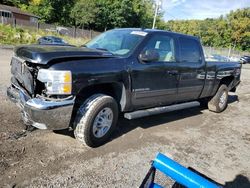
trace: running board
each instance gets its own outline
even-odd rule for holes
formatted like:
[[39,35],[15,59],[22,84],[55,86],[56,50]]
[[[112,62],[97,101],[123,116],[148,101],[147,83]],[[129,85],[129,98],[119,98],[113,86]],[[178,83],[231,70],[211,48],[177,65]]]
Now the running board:
[[125,118],[130,120],[133,119],[141,118],[142,117],[154,115],[169,112],[179,110],[193,107],[200,106],[200,103],[196,101],[192,102],[189,102],[178,104],[168,106],[152,108],[144,110],[134,111],[135,112],[125,113],[124,116]]

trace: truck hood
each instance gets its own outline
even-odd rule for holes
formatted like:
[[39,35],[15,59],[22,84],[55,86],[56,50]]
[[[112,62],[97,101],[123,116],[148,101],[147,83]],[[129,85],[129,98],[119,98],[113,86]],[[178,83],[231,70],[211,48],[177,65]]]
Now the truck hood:
[[113,57],[115,56],[111,53],[106,51],[101,50],[91,49],[83,47],[82,48],[78,47],[62,46],[57,46],[37,45],[27,45],[23,46],[19,46],[14,49],[15,56],[29,62],[37,64],[41,64],[45,65],[49,63],[51,61],[57,59],[63,59],[68,58],[66,59],[75,58],[108,58]]

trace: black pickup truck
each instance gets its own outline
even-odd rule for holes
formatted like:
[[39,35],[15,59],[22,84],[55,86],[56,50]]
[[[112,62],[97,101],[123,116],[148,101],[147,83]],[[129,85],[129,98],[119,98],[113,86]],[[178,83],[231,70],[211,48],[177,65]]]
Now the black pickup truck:
[[106,142],[115,128],[119,114],[123,114],[126,118],[131,119],[149,115],[156,109],[162,113],[159,109],[191,101],[198,101],[208,106],[209,110],[216,112],[221,112],[227,107],[228,91],[235,92],[240,81],[241,67],[240,63],[206,62],[199,39],[195,37],[166,31],[146,29],[115,29],[103,33],[80,48],[74,47],[31,45],[16,47],[11,62],[11,85],[7,90],[7,96],[21,108],[22,118],[27,125],[31,125],[40,129],[49,129],[56,130],[70,128],[74,130],[75,137],[84,144],[93,147],[99,146]]

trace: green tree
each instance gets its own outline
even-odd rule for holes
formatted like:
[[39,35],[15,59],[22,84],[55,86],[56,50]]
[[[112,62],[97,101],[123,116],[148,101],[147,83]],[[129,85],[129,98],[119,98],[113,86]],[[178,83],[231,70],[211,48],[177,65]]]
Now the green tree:
[[239,9],[235,11],[231,11],[226,17],[230,25],[232,30],[231,35],[231,44],[242,50],[246,50],[250,51],[250,8],[246,8],[244,9]]
[[[118,27],[134,27],[151,28],[153,20],[154,12],[154,0],[2,0],[7,4],[15,5],[26,11],[28,11],[40,17],[40,21],[43,22],[57,24],[67,26],[82,26],[90,28],[101,31]],[[161,19],[163,15],[159,15],[157,19],[157,28],[164,28],[164,23]]]
[[153,5],[153,1],[151,0],[96,0],[99,10],[97,14],[94,26],[96,29],[101,31],[117,27],[143,27],[148,28],[152,27],[153,18],[154,14]]
[[78,0],[75,4],[72,10],[71,11],[70,16],[74,21],[74,25],[77,26],[91,26],[91,24],[93,24],[96,18],[96,14],[98,13],[99,9],[97,6],[96,1],[92,0]]
[[29,1],[27,0],[0,0],[0,4],[3,4],[13,6],[17,6],[17,7],[21,4],[28,4]]
[[222,16],[216,19],[194,20],[177,20],[173,21],[173,20],[166,22],[165,27],[168,30],[179,32],[196,36],[200,37],[203,44],[208,46],[221,47],[234,47],[240,50],[245,50],[250,51],[250,8],[244,8],[246,9],[241,9],[234,11],[232,11],[224,17]]
[[97,14],[94,27],[98,30],[102,31],[105,30],[117,27],[128,27],[133,24],[134,20],[132,19],[135,14],[134,13],[132,5],[132,1],[128,0],[120,0],[122,1],[116,0],[97,0],[97,6],[99,10]]
[[71,9],[75,3],[75,0],[69,1],[71,0],[31,0],[27,3],[19,3],[18,6],[23,10],[28,11],[40,17],[40,21],[42,22],[60,24],[58,25],[71,26],[72,24],[72,20],[69,15],[70,15]]

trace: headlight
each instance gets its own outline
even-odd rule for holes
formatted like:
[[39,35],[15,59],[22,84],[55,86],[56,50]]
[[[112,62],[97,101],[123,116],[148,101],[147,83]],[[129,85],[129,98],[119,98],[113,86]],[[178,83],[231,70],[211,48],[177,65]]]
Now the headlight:
[[45,83],[46,89],[47,90],[46,93],[49,94],[71,94],[72,86],[72,78],[71,71],[61,71],[44,69],[40,69],[38,72],[38,76],[37,79],[42,82]]

